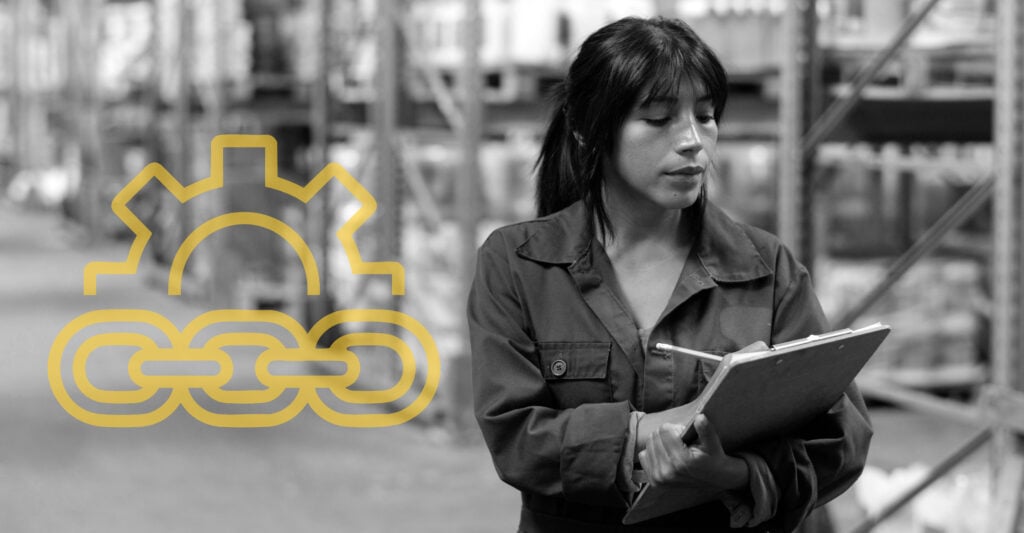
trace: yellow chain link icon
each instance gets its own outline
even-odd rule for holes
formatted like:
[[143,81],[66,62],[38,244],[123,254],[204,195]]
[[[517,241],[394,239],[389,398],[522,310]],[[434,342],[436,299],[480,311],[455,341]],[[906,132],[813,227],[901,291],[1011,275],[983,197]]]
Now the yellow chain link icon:
[[[180,407],[206,425],[229,427],[263,427],[279,425],[297,416],[306,406],[329,423],[351,427],[381,427],[401,424],[419,415],[431,402],[440,382],[440,357],[432,337],[423,325],[404,313],[386,309],[337,310],[324,316],[308,331],[286,313],[266,310],[221,309],[202,314],[180,330],[160,313],[141,309],[109,309],[86,312],[64,327],[51,346],[48,364],[49,381],[56,399],[69,414],[88,424],[107,427],[141,427],[159,423]],[[329,163],[304,187],[277,176],[277,141],[270,135],[218,135],[211,142],[211,176],[185,187],[158,163],[151,163],[132,179],[112,201],[113,212],[137,235],[124,262],[90,262],[84,270],[84,294],[95,295],[97,275],[135,274],[151,232],[126,205],[150,180],[157,180],[182,203],[223,186],[223,156],[225,148],[263,148],[265,185],[306,203],[333,179],[341,183],[360,203],[360,209],[336,232],[354,273],[390,275],[392,295],[404,295],[404,269],[398,262],[363,262],[353,234],[377,209],[373,196],[339,164]],[[260,212],[231,212],[206,221],[186,237],[173,259],[168,280],[168,294],[180,295],[184,266],[199,243],[216,231],[232,226],[247,225],[269,229],[284,239],[298,254],[307,279],[307,295],[320,294],[320,278],[311,250],[299,234],[282,221]],[[347,324],[397,326],[416,342],[427,363],[419,393],[406,405],[394,412],[344,413],[325,402],[321,392],[345,404],[389,404],[405,397],[416,383],[416,348],[395,334],[369,331],[344,334],[324,348],[319,342],[331,328]],[[352,347],[385,347],[398,355],[402,370],[397,382],[386,390],[352,390],[360,372],[359,358]],[[133,350],[128,360],[128,376],[137,389],[105,390],[89,381],[87,366],[91,354],[106,347],[126,347]],[[225,347],[249,346],[263,349],[255,359],[255,377],[264,388],[243,391],[223,388],[234,374],[234,363]],[[345,364],[345,373],[332,375],[277,375],[270,370],[272,363],[324,362]],[[192,394],[199,389],[214,403],[240,405],[269,404],[294,393],[285,405],[270,413],[218,412],[207,409]],[[218,369],[214,374],[147,374],[144,365],[156,363],[211,363]],[[215,334],[199,347],[194,345],[198,335],[220,324],[248,324],[254,330]],[[77,401],[65,385],[66,359],[71,360],[71,379],[86,402]],[[138,412],[99,412],[82,403],[134,407]],[[160,340],[136,331],[124,331],[126,325],[144,326],[159,333]],[[116,330],[95,333],[76,345],[71,341],[101,326]],[[285,333],[286,339],[257,330],[256,326],[271,326]]]

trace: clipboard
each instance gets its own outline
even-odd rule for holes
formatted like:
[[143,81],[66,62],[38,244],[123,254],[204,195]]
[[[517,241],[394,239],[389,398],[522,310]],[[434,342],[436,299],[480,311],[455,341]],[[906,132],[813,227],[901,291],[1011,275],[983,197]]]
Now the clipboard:
[[[695,407],[685,420],[677,421],[685,426],[683,441],[691,444],[697,440],[693,419],[699,414],[705,414],[717,432],[726,452],[735,452],[751,444],[792,433],[832,407],[891,331],[888,325],[874,324],[857,330],[844,329],[783,343],[759,352],[735,353],[723,357],[708,384],[693,403]],[[701,489],[645,485],[637,494],[622,521],[628,525],[704,503],[717,496]],[[690,350],[659,344],[658,351],[697,356]],[[700,358],[717,358],[709,353]]]

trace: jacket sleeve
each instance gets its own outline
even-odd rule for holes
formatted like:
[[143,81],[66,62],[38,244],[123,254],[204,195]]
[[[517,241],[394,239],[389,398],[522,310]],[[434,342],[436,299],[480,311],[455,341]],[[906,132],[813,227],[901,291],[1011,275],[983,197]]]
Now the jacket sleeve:
[[520,260],[513,250],[505,246],[499,232],[487,240],[478,252],[477,267],[468,302],[468,317],[472,357],[474,411],[498,473],[503,481],[523,491],[546,495],[558,495],[570,500],[624,508],[626,502],[615,486],[619,463],[628,434],[630,408],[627,402],[584,404],[574,408],[559,409],[540,369],[531,326],[524,311],[521,286],[510,264]]
[[[773,475],[779,494],[776,516],[768,523],[773,528],[791,532],[816,507],[824,504],[848,489],[859,476],[864,467],[872,432],[865,404],[855,384],[851,384],[843,396],[832,408],[789,439],[766,443],[753,450],[766,460]],[[776,300],[772,344],[827,331],[829,327],[812,287],[808,272],[783,247],[776,265]]]

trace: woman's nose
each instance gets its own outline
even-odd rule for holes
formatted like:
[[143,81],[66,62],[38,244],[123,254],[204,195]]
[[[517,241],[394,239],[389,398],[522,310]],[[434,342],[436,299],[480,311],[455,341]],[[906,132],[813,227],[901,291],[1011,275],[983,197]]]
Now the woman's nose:
[[680,122],[677,132],[676,149],[677,153],[682,153],[699,151],[702,147],[702,143],[700,135],[697,129],[697,124],[693,116]]

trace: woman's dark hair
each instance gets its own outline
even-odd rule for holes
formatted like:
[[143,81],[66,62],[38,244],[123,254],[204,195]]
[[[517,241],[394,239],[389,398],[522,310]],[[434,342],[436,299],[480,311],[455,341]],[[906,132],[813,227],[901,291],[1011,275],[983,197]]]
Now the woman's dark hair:
[[[678,20],[625,18],[600,28],[584,41],[564,80],[555,86],[553,95],[555,107],[537,160],[538,176],[536,195],[539,216],[551,215],[582,198],[603,232],[611,231],[602,198],[602,189],[605,177],[602,171],[603,156],[612,154],[617,135],[634,106],[661,98],[675,98],[682,87],[700,87],[711,97],[716,122],[721,118],[727,98],[727,80],[725,71],[715,54],[688,25]],[[702,190],[696,211],[703,211],[706,191]]]

